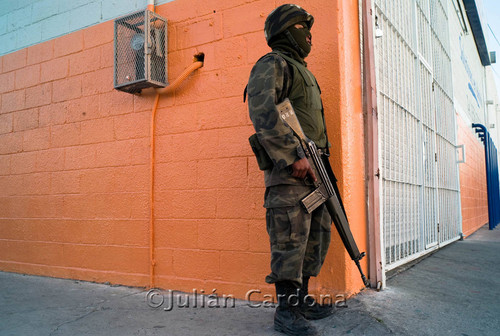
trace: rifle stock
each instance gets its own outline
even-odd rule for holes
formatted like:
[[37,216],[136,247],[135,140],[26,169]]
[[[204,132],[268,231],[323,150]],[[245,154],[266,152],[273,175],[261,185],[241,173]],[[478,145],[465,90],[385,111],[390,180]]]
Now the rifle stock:
[[280,116],[283,121],[290,126],[299,139],[310,164],[318,180],[314,183],[315,189],[311,193],[301,200],[306,212],[310,213],[324,203],[340,236],[342,241],[352,260],[355,262],[365,286],[369,287],[369,282],[362,270],[359,261],[366,255],[365,251],[360,253],[351,231],[345,212],[340,201],[340,197],[336,192],[330,177],[334,175],[329,171],[330,167],[326,167],[314,142],[306,137],[297,118],[289,99],[285,99],[284,101],[276,106]]

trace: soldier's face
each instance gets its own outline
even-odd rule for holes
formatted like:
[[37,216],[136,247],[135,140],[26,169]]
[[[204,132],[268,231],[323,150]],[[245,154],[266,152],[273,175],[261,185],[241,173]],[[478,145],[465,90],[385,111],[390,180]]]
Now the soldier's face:
[[300,22],[290,27],[289,26],[288,30],[297,44],[300,50],[298,50],[303,58],[307,57],[311,50],[312,44],[312,37],[308,26],[306,22]]
[[312,46],[312,36],[307,26],[303,23],[298,23],[294,25],[294,28],[298,29],[303,30],[306,32],[305,35],[306,42],[310,45],[308,46]]

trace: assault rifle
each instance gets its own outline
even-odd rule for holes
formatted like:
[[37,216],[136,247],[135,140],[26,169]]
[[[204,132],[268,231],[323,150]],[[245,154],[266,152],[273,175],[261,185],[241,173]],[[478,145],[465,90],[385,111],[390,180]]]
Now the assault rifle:
[[341,238],[343,243],[351,258],[356,264],[364,284],[368,287],[370,284],[363,272],[359,261],[367,254],[364,252],[360,252],[354,239],[344,210],[341,204],[339,196],[336,191],[332,182],[333,174],[329,165],[328,161],[324,162],[318,149],[315,143],[306,137],[301,127],[298,119],[288,98],[276,106],[282,120],[289,126],[290,126],[299,139],[306,156],[317,179],[314,183],[315,190],[301,200],[301,203],[307,213],[311,213],[324,202],[330,215]]

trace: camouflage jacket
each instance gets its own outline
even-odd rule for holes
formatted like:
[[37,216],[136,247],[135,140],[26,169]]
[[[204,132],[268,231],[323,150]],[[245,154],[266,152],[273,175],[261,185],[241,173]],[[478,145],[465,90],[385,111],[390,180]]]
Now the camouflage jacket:
[[248,84],[248,103],[250,116],[259,141],[271,159],[273,164],[271,169],[264,170],[266,187],[282,184],[305,185],[305,181],[291,176],[291,169],[290,165],[297,161],[305,156],[299,141],[294,135],[290,127],[279,118],[275,105],[288,97],[292,85],[291,72],[286,60],[272,52],[263,57],[256,63],[251,72]]

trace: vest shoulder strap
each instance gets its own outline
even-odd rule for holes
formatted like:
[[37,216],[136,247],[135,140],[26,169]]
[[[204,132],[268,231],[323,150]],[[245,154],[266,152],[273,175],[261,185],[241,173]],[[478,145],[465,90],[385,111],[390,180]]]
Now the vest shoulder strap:
[[277,54],[283,58],[290,64],[294,66],[299,72],[303,78],[306,83],[307,86],[312,86],[317,83],[315,78],[310,71],[308,71],[306,67],[302,64],[296,60],[278,51],[272,51]]
[[[284,68],[284,80],[283,87],[284,89],[282,93],[281,97],[279,97],[279,101],[283,101],[287,97],[289,96],[292,87],[293,77],[293,72],[290,68],[290,64],[289,63],[282,53],[275,51],[271,51],[260,58],[256,63],[258,62],[267,56],[272,54],[278,56],[282,60]],[[243,94],[243,102],[246,102],[247,93],[248,89],[248,83],[245,87]]]

